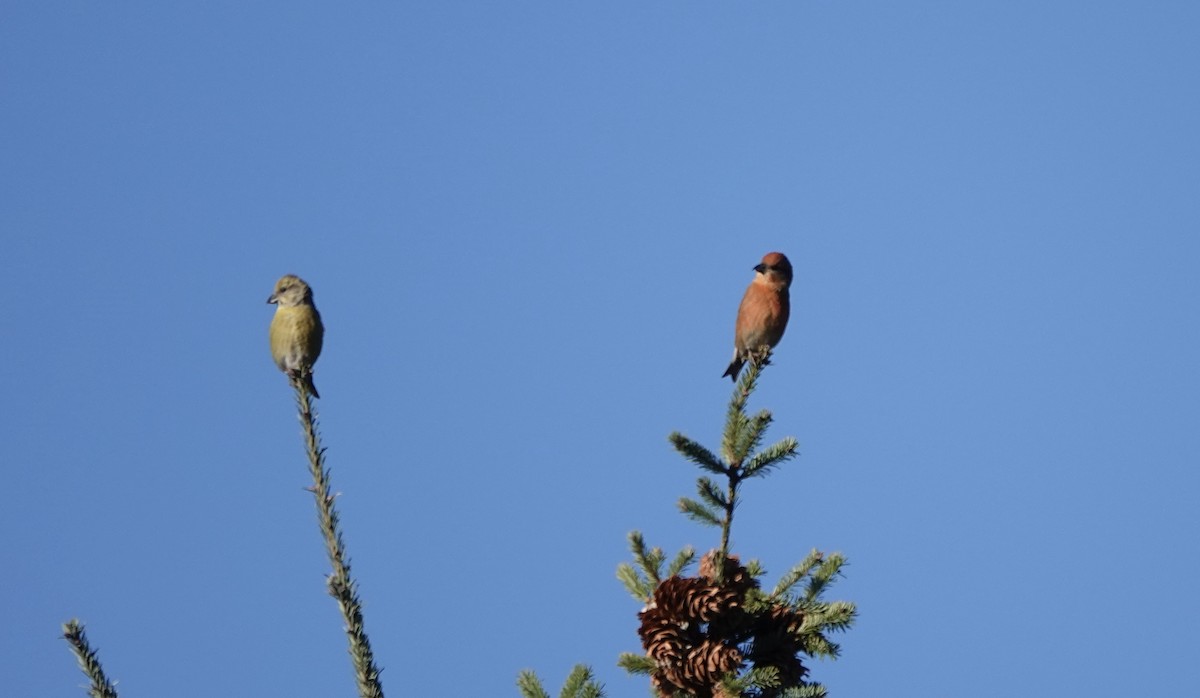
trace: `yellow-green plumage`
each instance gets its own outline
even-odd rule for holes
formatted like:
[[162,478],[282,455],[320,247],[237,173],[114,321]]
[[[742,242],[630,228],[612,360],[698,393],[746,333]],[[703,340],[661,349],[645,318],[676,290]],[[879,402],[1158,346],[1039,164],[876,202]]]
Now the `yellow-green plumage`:
[[280,278],[267,302],[277,306],[269,331],[271,354],[277,366],[291,378],[301,381],[314,397],[320,397],[312,380],[312,369],[322,349],[324,329],[320,316],[313,302],[311,287],[298,277],[290,274]]

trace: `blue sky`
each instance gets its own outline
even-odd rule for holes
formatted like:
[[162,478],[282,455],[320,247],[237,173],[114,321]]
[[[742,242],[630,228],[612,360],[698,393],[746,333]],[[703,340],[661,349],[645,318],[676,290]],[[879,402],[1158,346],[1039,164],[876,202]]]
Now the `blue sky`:
[[812,666],[833,696],[906,695],[1174,695],[1199,681],[1197,603],[1200,204],[1200,10],[1193,2],[569,3],[8,3],[0,11],[0,283],[6,339],[0,364],[7,592],[0,597],[0,674],[11,696],[80,696],[82,682],[58,625],[79,616],[124,696],[354,695],[354,685],[315,520],[291,393],[266,351],[267,297],[280,274],[297,272],[312,284],[328,333],[316,374],[321,422],[348,545],[387,694],[514,695],[517,671],[533,667],[555,691],[573,663],[591,663],[613,697],[646,695],[646,684],[613,666],[619,652],[638,650],[636,604],[613,577],[633,528],[667,549],[713,547],[718,538],[674,511],[697,474],[665,441],[674,429],[716,448],[731,384],[723,380],[738,299],[764,251],[784,250],[796,266],[791,327],[750,406],[774,411],[771,440],[796,435],[803,454],[767,480],[749,483],[733,532],[734,552],[763,561],[770,582],[814,547],[845,552],[851,564],[831,595],[860,604],[841,659]]

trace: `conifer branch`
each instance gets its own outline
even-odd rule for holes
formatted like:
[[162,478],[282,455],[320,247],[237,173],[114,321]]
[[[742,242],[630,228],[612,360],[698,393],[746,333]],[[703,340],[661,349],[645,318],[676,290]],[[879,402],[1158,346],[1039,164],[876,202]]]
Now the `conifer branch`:
[[769,411],[763,410],[752,417],[743,415],[744,421],[742,428],[736,437],[731,451],[736,455],[735,466],[743,466],[746,460],[760,445],[768,427],[772,421],[772,417]]
[[364,627],[361,605],[357,592],[357,585],[350,573],[350,567],[339,525],[339,517],[334,504],[336,496],[331,491],[329,470],[325,467],[324,456],[325,450],[320,444],[315,415],[312,410],[312,397],[301,382],[293,381],[300,420],[302,424],[314,485],[309,489],[314,495],[317,507],[319,524],[333,571],[327,579],[328,592],[336,599],[343,616],[360,698],[383,698],[379,669],[375,663],[369,640]]
[[720,546],[703,555],[695,578],[679,574],[695,554],[681,551],[663,580],[661,549],[647,550],[639,534],[629,536],[635,560],[646,572],[645,579],[626,563],[618,567],[618,576],[645,605],[638,614],[644,655],[623,654],[617,663],[631,673],[650,675],[654,695],[666,698],[721,696],[752,698],[823,698],[826,694],[824,686],[803,680],[809,671],[801,656],[836,658],[841,648],[825,634],[847,629],[855,619],[856,607],[848,602],[827,603],[820,598],[835,578],[844,561],[840,554],[825,556],[816,549],[784,575],[770,594],[761,588],[760,579],[766,572],[756,559],[742,564],[730,551],[731,528],[743,480],[763,476],[797,455],[798,443],[791,436],[763,449],[762,442],[773,417],[767,409],[748,416],[745,406],[770,355],[768,351],[751,358],[731,397],[721,445],[722,461],[705,448],[676,431],[668,437],[678,452],[705,471],[725,475],[724,483],[703,473],[697,480],[698,499],[680,498],[679,509],[692,520],[721,528]]
[[775,588],[770,595],[770,599],[779,599],[788,595],[797,584],[808,576],[812,569],[823,561],[823,553],[814,548],[809,555],[780,578]]
[[797,456],[798,442],[792,437],[786,437],[780,441],[768,447],[751,457],[746,463],[743,470],[744,476],[748,478],[764,475],[771,469]]
[[740,466],[747,453],[746,451],[740,452],[735,446],[744,446],[748,443],[738,438],[744,433],[749,421],[745,412],[745,406],[750,394],[756,389],[758,377],[763,367],[769,361],[769,350],[761,360],[754,357],[749,361],[734,389],[733,397],[728,407],[726,424],[722,441],[722,452],[726,462],[732,466]]
[[780,698],[827,698],[827,692],[824,686],[820,684],[815,683],[799,686],[787,689],[780,694]]
[[685,546],[675,557],[668,568],[667,577],[676,576],[682,574],[685,569],[692,564],[695,558],[695,550],[690,546]]
[[840,657],[840,646],[826,638],[822,633],[816,632],[811,632],[803,637],[802,645],[803,651],[812,656],[817,657],[827,657],[833,659]]
[[752,418],[747,416],[745,409],[750,394],[755,390],[759,376],[764,366],[769,364],[770,350],[759,356],[752,357],[736,386],[728,408],[726,424],[722,441],[722,452],[728,464],[726,475],[728,479],[727,490],[721,498],[723,504],[719,507],[724,514],[721,524],[721,540],[717,555],[719,560],[724,560],[729,555],[730,534],[734,512],[738,503],[737,495],[740,482],[747,476],[743,466],[750,453],[760,442],[772,419],[768,410],[762,410]]
[[710,525],[716,527],[723,527],[724,521],[713,509],[706,505],[695,500],[686,497],[682,497],[679,502],[680,511],[693,520],[706,525]]
[[632,531],[628,537],[633,555],[648,580],[657,585],[662,579],[661,571],[662,565],[665,560],[665,555],[661,548],[655,547],[647,550],[644,538],[639,531]]
[[654,673],[657,669],[657,662],[651,657],[641,654],[625,652],[620,654],[618,660],[617,664],[631,674],[650,675]]
[[755,684],[746,676],[739,676],[734,672],[723,677],[719,683],[719,692],[713,692],[717,695],[730,696],[743,696]]
[[777,688],[781,683],[779,675],[779,671],[777,667],[768,665],[763,667],[756,667],[749,672],[746,677],[747,685],[759,688]]
[[91,684],[88,694],[91,698],[117,698],[118,695],[114,685],[107,678],[100,663],[97,652],[89,644],[82,624],[75,618],[62,625],[63,638],[67,641],[76,657],[81,670],[88,678]]
[[[560,698],[604,698],[603,686],[595,681],[591,667],[581,664],[575,666],[567,678],[560,693]],[[520,672],[516,683],[524,698],[550,698],[537,674],[529,669]]]
[[698,492],[702,500],[709,506],[713,508],[720,509],[728,505],[728,502],[725,495],[719,488],[716,483],[705,477],[698,478]]
[[619,580],[636,600],[644,602],[651,596],[655,585],[651,583],[639,574],[630,564],[622,562],[618,564],[616,575]]
[[677,432],[672,432],[668,438],[676,449],[680,453],[703,468],[716,474],[724,474],[728,473],[728,467],[713,453],[698,443]]
[[817,600],[829,585],[834,577],[838,575],[844,562],[844,557],[838,553],[833,553],[827,558],[819,562],[813,570],[805,594],[805,599],[809,601]]
[[594,681],[594,675],[590,667],[581,664],[575,666],[571,673],[567,678],[560,694],[560,698],[603,698],[603,686]]
[[[648,565],[648,550],[646,546],[645,539],[639,531],[634,530],[629,533],[627,537],[629,542],[631,551],[635,559],[644,570]],[[647,575],[656,581],[652,572]]]
[[635,599],[643,602],[647,601],[664,578],[678,575],[695,560],[695,550],[687,545],[675,556],[664,576],[662,568],[666,558],[662,549],[657,547],[648,549],[641,533],[633,530],[628,536],[631,551],[640,571],[628,563],[618,563],[616,576]]
[[516,683],[524,698],[551,698],[545,690],[540,680],[534,672],[530,670],[524,670],[519,673]]
[[823,615],[822,624],[826,630],[837,632],[844,632],[852,625],[857,616],[857,609],[854,603],[843,601],[835,601],[827,604]]

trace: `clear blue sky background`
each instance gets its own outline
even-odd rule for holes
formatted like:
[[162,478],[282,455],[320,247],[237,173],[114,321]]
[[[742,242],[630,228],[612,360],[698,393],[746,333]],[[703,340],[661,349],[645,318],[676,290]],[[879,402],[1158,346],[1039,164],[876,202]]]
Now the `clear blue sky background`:
[[770,437],[797,436],[803,455],[766,481],[751,482],[734,530],[734,549],[778,575],[814,547],[845,552],[852,563],[830,597],[857,601],[862,615],[837,660],[812,667],[834,696],[1183,695],[1200,681],[1197,580],[1200,384],[1200,6],[1193,2],[1008,2],[564,3],[6,3],[0,11],[0,261],[5,585],[0,600],[0,675],[6,696],[80,696],[83,680],[58,632],[61,621],[81,617],[124,696],[353,696],[355,689],[315,519],[291,392],[267,356],[268,295],[277,276],[294,271],[312,283],[329,332],[317,373],[322,426],[348,543],[388,695],[513,695],[516,672],[533,667],[555,692],[573,663],[592,664],[613,698],[646,695],[646,682],[613,666],[619,652],[638,650],[635,603],[613,577],[634,528],[665,549],[714,546],[717,537],[674,511],[697,474],[665,441],[676,429],[716,448],[731,385],[723,379],[737,302],[763,252],[782,249],[796,265],[791,326],[751,406],[776,414]]

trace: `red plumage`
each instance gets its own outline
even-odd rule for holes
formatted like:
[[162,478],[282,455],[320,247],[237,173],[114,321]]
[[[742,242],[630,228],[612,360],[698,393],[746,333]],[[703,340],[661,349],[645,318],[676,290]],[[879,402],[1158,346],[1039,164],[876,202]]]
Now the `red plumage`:
[[754,267],[755,276],[748,287],[739,307],[735,329],[735,349],[733,358],[723,376],[729,376],[736,382],[740,370],[751,355],[776,346],[785,332],[790,312],[789,288],[792,280],[792,266],[786,256],[778,252],[772,252],[765,255],[760,264]]

